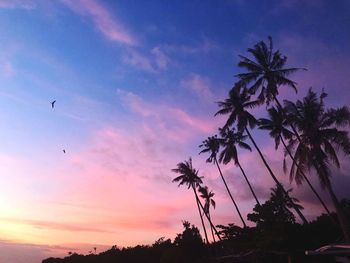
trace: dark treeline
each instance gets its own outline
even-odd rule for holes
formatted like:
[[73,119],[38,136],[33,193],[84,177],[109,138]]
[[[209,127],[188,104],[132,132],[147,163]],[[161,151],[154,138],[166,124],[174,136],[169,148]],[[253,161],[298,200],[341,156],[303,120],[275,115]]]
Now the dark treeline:
[[[250,221],[256,223],[256,227],[248,227],[242,228],[233,224],[216,226],[222,241],[207,244],[200,234],[198,228],[186,221],[183,222],[183,232],[178,234],[173,241],[164,237],[147,246],[141,245],[133,247],[121,248],[114,246],[109,250],[96,254],[81,255],[74,253],[64,258],[47,258],[42,263],[152,263],[170,263],[243,262],[288,262],[288,257],[294,262],[334,262],[333,257],[307,256],[303,253],[307,250],[312,250],[327,244],[339,241],[341,234],[341,229],[331,221],[336,218],[336,214],[323,214],[313,221],[306,225],[296,223],[295,217],[290,210],[283,192],[273,188],[269,199],[260,206],[255,206],[254,211],[247,216]],[[350,200],[342,200],[342,206],[346,212],[347,218],[350,219]]]
[[[263,40],[247,50],[249,56],[239,56],[238,67],[244,71],[236,76],[237,80],[229,91],[226,99],[217,103],[219,108],[215,116],[220,115],[227,117],[225,124],[218,129],[218,133],[208,137],[200,146],[200,153],[209,155],[207,162],[215,165],[229,199],[233,203],[232,212],[240,218],[239,224],[217,225],[211,211],[216,205],[213,192],[204,184],[205,180],[193,166],[191,158],[179,163],[172,171],[177,174],[173,181],[193,192],[195,213],[199,214],[204,240],[200,234],[199,229],[187,222],[183,222],[184,231],[173,240],[161,239],[150,246],[138,246],[131,248],[113,248],[98,255],[80,255],[74,254],[64,259],[46,259],[43,263],[70,262],[196,262],[288,262],[335,262],[332,258],[312,256],[305,256],[305,250],[312,250],[328,244],[350,244],[350,201],[340,201],[332,186],[332,173],[341,167],[341,160],[349,161],[350,151],[350,141],[348,133],[350,125],[350,110],[345,106],[334,108],[327,107],[325,103],[327,96],[325,90],[318,94],[310,88],[304,97],[295,101],[280,99],[279,94],[280,88],[290,88],[297,92],[297,83],[290,79],[291,75],[305,69],[292,67],[286,67],[287,59],[279,50],[274,50],[272,40],[269,36],[267,44]],[[292,196],[292,189],[287,190],[280,180],[283,175],[277,174],[254,137],[256,128],[268,132],[276,151],[282,151],[281,166],[289,176],[290,182],[295,182],[297,186],[307,187],[303,191],[310,191],[325,212],[310,223],[304,215],[303,200],[299,200]],[[240,150],[250,151],[267,169],[262,171],[260,176],[271,177],[275,185],[271,190],[270,198],[264,202],[260,200],[250,179],[248,171],[239,161]],[[229,186],[220,166],[233,163],[244,178],[247,188],[256,204],[252,212],[245,217],[240,210],[240,204],[234,196],[232,189],[233,185]],[[315,173],[323,189],[328,193],[333,206],[329,208],[309,180],[310,173]],[[256,116],[250,111],[258,107],[266,110],[265,116]],[[256,225],[249,228],[247,221]]]

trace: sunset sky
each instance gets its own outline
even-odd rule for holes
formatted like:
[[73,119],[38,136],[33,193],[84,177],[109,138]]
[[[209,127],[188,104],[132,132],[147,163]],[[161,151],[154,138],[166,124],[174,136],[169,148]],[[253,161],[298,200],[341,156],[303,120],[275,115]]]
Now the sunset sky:
[[[59,0],[0,0],[0,174],[2,178],[0,186],[0,262],[35,263],[46,257],[67,255],[68,250],[86,254],[96,245],[98,252],[113,245],[128,246],[139,244],[150,244],[162,236],[173,238],[182,230],[181,220],[187,220],[199,227],[200,223],[192,192],[171,182],[176,175],[170,171],[178,163],[191,157],[206,185],[215,192],[217,207],[212,216],[215,224],[240,223],[213,165],[205,163],[206,156],[198,155],[198,145],[208,136],[215,134],[218,128],[224,124],[225,118],[214,118],[214,113],[218,110],[216,102],[225,98],[236,79],[238,54],[247,55],[246,49],[271,35],[274,41],[274,46],[289,58],[287,65],[309,69],[290,77],[299,83],[298,95],[287,89],[281,89],[280,98],[300,99],[311,86],[318,92],[323,88],[330,94],[327,100],[329,106],[350,105],[350,2],[345,0],[286,0],[256,1],[230,0],[215,1]],[[282,171],[282,152],[274,152],[274,141],[261,131],[253,130],[254,135],[278,177],[302,202],[306,216],[311,220],[323,211],[307,188],[290,185],[288,178]],[[266,200],[273,184],[256,153],[240,151],[240,160],[261,200]],[[252,210],[254,201],[238,169],[231,164],[222,168],[244,216]],[[340,197],[350,197],[350,160],[342,157],[342,169],[333,171],[334,188]],[[316,177],[312,174],[311,179],[331,208],[329,197],[320,188]],[[264,117],[265,106],[254,111],[257,117]],[[52,100],[56,100],[55,109],[50,109]]]

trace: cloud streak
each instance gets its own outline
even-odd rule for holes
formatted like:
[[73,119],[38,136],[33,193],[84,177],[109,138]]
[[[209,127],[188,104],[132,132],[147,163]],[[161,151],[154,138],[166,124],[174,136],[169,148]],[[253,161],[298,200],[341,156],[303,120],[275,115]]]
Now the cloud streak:
[[137,44],[135,37],[131,34],[127,28],[120,22],[101,4],[95,0],[62,0],[60,1],[73,11],[80,15],[89,17],[93,22],[98,31],[100,31],[104,36],[106,38],[111,41],[118,42],[122,44],[128,45],[132,46]]
[[108,233],[109,231],[97,228],[88,227],[82,226],[84,224],[78,223],[67,223],[51,221],[38,220],[34,219],[29,219],[9,218],[0,218],[0,221],[10,223],[23,224],[38,228],[44,228],[60,230],[66,231],[81,232],[97,232]]

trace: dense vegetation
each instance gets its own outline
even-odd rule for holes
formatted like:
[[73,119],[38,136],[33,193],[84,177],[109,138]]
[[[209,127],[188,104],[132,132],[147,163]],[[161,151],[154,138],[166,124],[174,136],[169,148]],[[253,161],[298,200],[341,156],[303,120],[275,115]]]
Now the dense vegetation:
[[[208,137],[200,146],[200,153],[209,154],[207,162],[212,163],[216,166],[232,204],[240,219],[242,227],[233,224],[216,226],[211,217],[211,207],[215,208],[214,193],[203,184],[204,178],[199,176],[198,171],[193,167],[191,158],[179,163],[172,171],[177,174],[173,181],[186,186],[193,192],[204,235],[204,241],[197,228],[184,220],[184,231],[176,237],[174,241],[162,238],[150,246],[138,246],[131,248],[113,248],[98,255],[93,254],[85,255],[72,254],[64,259],[46,259],[43,263],[70,262],[227,262],[281,262],[292,259],[296,262],[334,262],[332,258],[305,256],[304,252],[331,243],[350,243],[350,202],[346,200],[340,202],[332,186],[332,172],[341,166],[339,154],[350,157],[350,142],[348,134],[350,123],[350,112],[346,106],[335,108],[326,108],[325,101],[327,95],[323,90],[320,95],[310,89],[304,98],[295,101],[285,100],[281,102],[278,97],[280,88],[291,88],[297,91],[297,84],[288,77],[304,68],[286,68],[287,57],[273,49],[272,39],[269,37],[267,45],[263,40],[247,50],[252,57],[241,56],[238,66],[245,71],[237,75],[237,79],[226,99],[218,103],[219,109],[215,115],[228,116],[224,126],[218,129],[218,134]],[[253,128],[267,130],[274,141],[276,151],[283,147],[284,159],[280,161],[286,173],[288,169],[290,180],[299,185],[305,184],[326,212],[310,223],[304,216],[302,202],[291,196],[292,191],[285,189],[254,138]],[[273,179],[275,185],[268,200],[263,203],[259,199],[249,178],[238,157],[240,149],[257,153],[266,169],[266,173]],[[219,166],[234,163],[241,172],[253,199],[256,203],[253,211],[244,218]],[[332,213],[308,179],[310,171],[314,171],[323,187],[329,194],[336,213]],[[263,106],[267,109],[267,118],[257,118],[249,110]],[[255,223],[255,227],[248,227],[247,220]],[[210,225],[210,230],[206,230],[206,222]],[[292,164],[288,168],[286,159]]]

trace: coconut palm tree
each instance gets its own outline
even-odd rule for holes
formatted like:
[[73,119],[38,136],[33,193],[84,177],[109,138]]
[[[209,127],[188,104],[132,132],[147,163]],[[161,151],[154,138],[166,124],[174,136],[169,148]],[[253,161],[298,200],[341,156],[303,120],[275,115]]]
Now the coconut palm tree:
[[285,101],[286,108],[291,116],[293,116],[292,122],[298,130],[300,135],[300,141],[291,139],[289,145],[291,149],[295,148],[294,157],[290,172],[290,178],[295,180],[301,182],[303,178],[303,172],[313,167],[316,171],[321,184],[329,193],[337,213],[339,222],[347,242],[350,242],[350,226],[342,209],[331,183],[331,163],[339,169],[340,165],[336,150],[342,150],[345,154],[350,155],[350,140],[347,131],[340,129],[345,126],[350,126],[350,110],[346,107],[326,109],[323,101],[327,94],[323,92],[319,97],[310,89],[302,101],[299,100],[295,103],[289,101]]
[[296,82],[288,79],[289,75],[303,69],[301,68],[285,68],[287,57],[282,55],[279,50],[275,51],[273,49],[273,44],[272,39],[269,35],[268,40],[268,45],[263,41],[258,42],[253,48],[248,48],[247,51],[254,57],[251,59],[241,55],[239,55],[240,59],[238,66],[248,71],[236,75],[244,85],[252,84],[248,89],[250,94],[255,94],[260,88],[260,92],[258,96],[258,101],[262,103],[266,102],[268,105],[273,99],[279,107],[283,108],[277,98],[278,90],[281,85],[289,87],[293,89],[297,92]]
[[[259,105],[259,101],[251,101],[250,96],[247,89],[243,85],[243,83],[239,82],[229,91],[229,97],[225,101],[217,102],[220,109],[215,115],[224,115],[229,114],[229,116],[224,127],[225,128],[232,126],[235,122],[239,132],[245,131],[253,144],[274,182],[282,188],[287,196],[287,193],[271,169],[261,151],[257,145],[250,132],[248,128],[253,128],[256,126],[257,122],[256,118],[248,111],[249,108],[253,108]],[[308,223],[306,219],[297,206],[293,206],[294,209],[300,217],[304,223]]]
[[[211,219],[210,213],[210,209],[211,205],[215,210],[216,205],[215,201],[213,198],[215,194],[211,191],[209,191],[207,186],[203,186],[205,187],[199,187],[198,190],[200,193],[200,198],[201,196],[204,200],[204,213],[206,213],[207,214],[209,219]],[[215,242],[215,238],[213,229],[211,226],[211,232],[214,243]]]
[[219,162],[227,164],[231,161],[233,161],[235,165],[239,167],[241,172],[242,173],[257,204],[260,206],[260,203],[247,177],[245,172],[240,163],[238,157],[237,144],[241,148],[252,151],[251,147],[243,141],[248,137],[241,132],[235,132],[234,129],[227,128],[225,129],[220,129],[220,133],[222,137],[220,141],[223,147],[224,147],[220,154],[219,158]]
[[[280,109],[276,109],[275,107],[268,108],[268,114],[269,118],[260,118],[258,122],[259,128],[260,129],[269,131],[269,135],[275,140],[275,149],[277,149],[282,141],[285,150],[285,154],[289,156],[294,163],[294,158],[285,140],[291,140],[296,135],[286,127],[290,125],[286,117],[285,111]],[[311,183],[306,176],[304,172],[301,172],[302,180],[304,180],[308,185],[328,214],[330,215],[330,211]],[[284,166],[285,169],[285,163]]]
[[219,151],[220,147],[220,143],[218,138],[215,136],[211,136],[213,137],[209,137],[205,140],[202,143],[199,147],[204,149],[198,154],[205,153],[210,153],[209,159],[205,160],[209,163],[213,163],[216,165],[222,180],[228,193],[235,208],[241,220],[244,227],[246,227],[246,224],[242,216],[237,204],[234,199],[228,186],[222,172],[218,162],[217,159],[217,155]]
[[[259,100],[263,103],[265,100],[268,105],[273,99],[279,110],[284,113],[284,109],[277,97],[279,86],[286,86],[294,89],[297,93],[297,83],[287,78],[289,75],[300,70],[307,70],[303,68],[284,68],[287,61],[287,57],[282,55],[279,50],[275,51],[274,52],[272,38],[268,37],[268,46],[263,40],[247,50],[250,54],[254,55],[252,60],[244,56],[240,56],[241,59],[238,66],[247,70],[249,72],[238,74],[237,76],[241,82],[247,85],[253,83],[249,89],[250,94],[255,94],[260,88]],[[327,207],[304,174],[305,180],[329,215],[330,212]],[[289,124],[298,141],[300,142],[300,136],[292,123]],[[279,138],[279,136],[274,136],[276,145],[277,148],[281,140],[284,145],[284,141]],[[289,130],[283,130],[284,135],[288,135]],[[287,155],[291,156],[288,152],[289,150],[286,148]]]
[[[244,56],[239,56],[241,59],[238,66],[247,70],[247,72],[236,75],[244,85],[247,85],[253,83],[248,89],[251,94],[255,94],[260,88],[260,93],[258,96],[258,100],[261,104],[266,101],[267,105],[273,100],[279,109],[284,110],[277,97],[279,88],[282,86],[286,86],[291,88],[297,93],[297,83],[289,79],[288,76],[300,70],[307,70],[304,68],[284,68],[287,61],[287,57],[281,54],[279,50],[275,51],[273,49],[273,44],[272,39],[269,35],[268,40],[268,45],[263,41],[258,42],[253,48],[246,49],[248,52],[253,55],[253,59],[250,59]],[[299,136],[293,125],[294,124],[290,124],[292,130],[300,142]]]
[[[201,178],[198,175],[198,170],[194,169],[192,165],[192,160],[190,157],[189,160],[177,164],[177,168],[171,170],[174,171],[172,172],[179,173],[181,175],[173,179],[173,182],[179,182],[179,186],[183,185],[187,185],[188,189],[192,188],[196,201],[199,214],[201,219],[202,227],[203,227],[207,243],[208,243],[208,240],[204,223],[201,211],[204,211],[204,207],[199,199],[196,189],[202,182]],[[204,213],[218,238],[221,240],[220,236],[212,222],[208,217],[206,213]]]
[[209,245],[209,243],[206,230],[203,219],[200,206],[198,200],[199,202],[199,200],[196,189],[202,182],[201,178],[198,175],[198,170],[194,169],[192,165],[192,160],[190,157],[188,161],[181,162],[177,164],[177,168],[171,170],[174,171],[172,172],[179,173],[181,175],[173,179],[173,182],[179,182],[179,186],[184,185],[186,185],[193,190],[195,196],[196,202],[202,225],[205,236],[206,241]]

